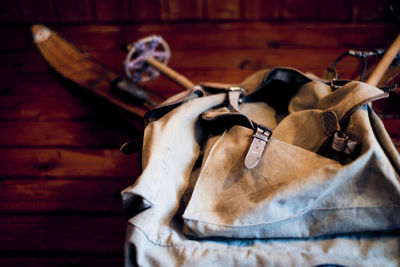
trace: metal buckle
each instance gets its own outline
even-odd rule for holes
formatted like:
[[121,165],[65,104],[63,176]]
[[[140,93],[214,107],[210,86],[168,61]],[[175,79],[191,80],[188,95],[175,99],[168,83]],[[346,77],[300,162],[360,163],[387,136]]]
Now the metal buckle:
[[264,126],[260,125],[258,125],[255,132],[252,137],[256,138],[263,141],[268,142],[270,139],[272,135],[272,130]]
[[240,91],[244,92],[244,89],[242,87],[238,86],[233,86],[229,87],[228,91]]

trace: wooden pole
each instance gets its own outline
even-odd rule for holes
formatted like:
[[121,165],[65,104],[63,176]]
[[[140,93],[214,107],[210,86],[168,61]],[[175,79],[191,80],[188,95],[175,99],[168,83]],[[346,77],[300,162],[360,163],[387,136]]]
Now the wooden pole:
[[366,83],[376,86],[378,85],[384,74],[389,67],[393,60],[396,56],[400,49],[400,33],[385,53],[383,57],[378,64],[368,79]]
[[184,76],[175,71],[171,68],[155,59],[152,57],[150,57],[146,59],[147,63],[156,69],[168,78],[179,85],[186,89],[190,89],[193,88],[194,84]]

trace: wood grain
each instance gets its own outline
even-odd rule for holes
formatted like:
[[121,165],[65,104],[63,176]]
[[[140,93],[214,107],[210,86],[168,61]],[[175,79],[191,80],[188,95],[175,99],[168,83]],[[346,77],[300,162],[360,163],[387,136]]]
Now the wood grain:
[[200,20],[203,16],[203,5],[201,0],[167,0],[169,1],[164,0],[162,3],[162,18],[165,20],[175,21],[188,20]]
[[393,16],[390,12],[388,6],[388,0],[383,0],[379,1],[373,0],[356,0],[353,4],[353,8],[357,9],[357,11],[355,19],[357,21],[365,22],[378,21],[388,21]]
[[247,1],[242,1],[242,10],[243,18],[246,20],[269,20],[278,19],[280,14],[279,13],[279,1],[277,0],[245,0]]
[[93,12],[90,0],[71,0],[67,1],[59,0],[53,0],[57,21],[64,23],[90,22],[94,20]]
[[352,2],[347,0],[338,0],[334,1],[328,0],[319,0],[318,3],[318,20],[323,21],[341,21],[350,22],[352,17]]
[[16,1],[12,0],[4,0],[0,1],[0,23],[4,24],[13,23],[17,23],[21,21],[21,16],[18,10],[18,6]]
[[96,21],[101,22],[120,22],[129,21],[130,17],[130,13],[129,15],[127,0],[96,0],[94,1],[93,1],[96,20]]
[[190,21],[223,21],[270,20],[278,22],[287,21],[312,21],[316,22],[333,21],[356,22],[386,22],[395,20],[388,8],[388,0],[381,1],[371,0],[359,0],[349,1],[343,0],[333,1],[323,0],[319,1],[315,0],[302,1],[298,0],[268,0],[264,1],[256,0],[221,0],[217,1],[207,0],[119,0],[115,1],[107,0],[87,0],[81,1],[73,0],[65,4],[60,0],[41,0],[33,2],[26,0],[13,1],[6,0],[1,3],[0,22],[1,24],[22,22],[26,24],[39,21],[56,23],[60,25],[75,23],[82,25],[97,22],[117,23],[122,22],[161,22]]
[[[225,70],[242,69],[257,70],[279,66],[284,66],[297,68],[304,71],[311,71],[315,69],[323,70],[333,62],[337,56],[348,50],[342,48],[316,49],[274,48],[268,49],[233,49],[221,51],[215,50],[209,51],[199,50],[195,51],[191,50],[185,51],[181,51],[175,50],[173,56],[170,61],[169,66],[179,71],[188,70],[225,69]],[[0,54],[0,70],[5,73],[10,72],[42,72],[47,70],[46,64],[37,52],[23,54],[15,53]],[[91,56],[98,61],[114,69],[121,68],[121,62],[125,56],[122,51],[112,51],[108,53],[100,52],[90,52]],[[359,63],[353,60],[346,63],[341,63],[343,69],[356,69]],[[35,65],[30,63],[35,61]],[[320,71],[318,75],[323,74]]]
[[218,20],[236,20],[240,19],[240,1],[238,0],[220,0],[216,1],[210,0],[204,0],[205,2],[205,15],[206,19],[213,21]]
[[[0,80],[0,96],[13,96],[17,95],[22,96],[33,96],[37,95],[44,96],[44,95],[51,96],[58,95],[61,97],[71,97],[71,93],[66,90],[59,90],[64,88],[63,84],[59,82],[59,80],[55,78],[54,73],[50,73],[48,69],[43,72],[11,72],[3,76]],[[18,83],[14,82],[18,80]],[[18,60],[15,59],[14,62]],[[43,62],[43,59],[40,60]]]
[[89,119],[95,117],[96,113],[93,109],[93,105],[87,105],[79,99],[70,95],[62,94],[62,92],[68,91],[64,88],[59,88],[60,94],[58,95],[49,96],[45,94],[35,95],[14,95],[0,96],[0,120],[33,120],[40,121],[49,120],[82,119]]
[[58,216],[24,215],[0,215],[0,232],[2,233],[0,245],[1,254],[14,253],[21,251],[33,253],[62,253],[67,255],[76,253],[85,254],[122,256],[125,228],[125,223],[123,217],[118,217]]
[[1,179],[41,178],[52,177],[74,179],[107,179],[111,177],[136,177],[139,171],[138,154],[127,155],[123,154],[117,149],[83,149],[75,150],[59,148],[55,149],[33,148],[29,149],[19,148],[2,148],[0,151],[0,161],[2,162],[0,172]]
[[203,23],[199,24],[193,23],[182,23],[171,25],[165,24],[161,25],[149,24],[134,26],[94,26],[78,27],[74,26],[64,27],[60,30],[61,34],[86,51],[107,50],[113,50],[120,49],[116,42],[133,42],[145,36],[152,34],[159,34],[168,42],[172,50],[172,57],[176,50],[203,50],[226,49],[308,48],[375,48],[389,45],[399,32],[396,24],[359,24],[355,25],[338,23],[308,23],[304,22],[288,23],[267,23],[253,22],[251,23]]
[[2,36],[2,38],[0,38],[0,52],[10,51],[13,50],[17,50],[21,51],[26,50],[27,47],[33,47],[31,39],[32,40],[31,36],[27,33],[27,31],[25,27],[17,26],[12,26],[14,27],[8,26],[10,27],[0,27],[0,33]]
[[45,214],[72,215],[80,214],[85,216],[96,215],[121,215],[123,214],[120,192],[127,187],[132,184],[136,177],[133,175],[119,178],[110,176],[110,179],[82,180],[50,179],[24,179],[0,180],[0,214]]
[[128,5],[130,8],[132,15],[132,20],[136,22],[157,22],[161,21],[162,14],[161,7],[161,0],[128,0]]
[[400,148],[400,119],[398,118],[394,119],[383,119],[383,123],[384,123],[386,129],[390,135],[396,145]]
[[18,257],[11,257],[9,252],[7,256],[0,256],[0,265],[3,266],[14,267],[18,267],[25,266],[27,262],[29,262],[29,266],[34,267],[45,266],[49,265],[50,266],[123,266],[123,260],[122,256],[84,255],[66,255],[61,253],[61,255],[52,255],[38,256],[36,251],[34,254],[18,251]]
[[140,138],[140,133],[135,129],[109,122],[105,123],[101,120],[93,120],[89,121],[50,121],[46,122],[28,121],[6,121],[0,122],[0,129],[2,129],[2,133],[0,136],[0,147],[80,147],[114,148],[118,149],[122,144],[131,139]]
[[318,0],[310,0],[306,1],[298,0],[282,0],[280,3],[281,17],[287,20],[316,20],[318,16]]
[[22,15],[23,21],[27,23],[36,23],[40,22],[45,23],[54,23],[56,18],[53,3],[51,0],[38,0],[34,1],[26,0],[21,0],[17,1],[18,2]]
[[[122,50],[117,43],[126,43],[133,42],[143,37],[153,34],[159,34],[168,42],[172,50],[172,57],[177,50],[249,49],[288,48],[340,48],[353,49],[364,48],[373,49],[388,46],[398,34],[398,27],[394,24],[363,24],[315,23],[264,23],[253,22],[249,23],[228,23],[216,24],[204,23],[200,24],[190,23],[182,23],[171,25],[166,24],[160,25],[152,24],[117,26],[103,25],[81,26],[65,26],[57,30],[61,35],[86,52],[102,51],[103,55],[111,50]],[[28,27],[0,28],[0,33],[4,36],[16,36],[12,38],[6,38],[0,39],[0,48],[11,50],[23,50],[27,52],[26,47],[36,52]],[[209,41],[204,42],[205,38]]]

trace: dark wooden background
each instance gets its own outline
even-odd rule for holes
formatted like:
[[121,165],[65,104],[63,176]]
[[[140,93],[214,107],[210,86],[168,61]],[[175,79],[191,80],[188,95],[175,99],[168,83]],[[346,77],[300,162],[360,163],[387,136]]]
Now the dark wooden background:
[[57,24],[73,23],[77,24],[106,23],[131,23],[193,21],[197,22],[216,21],[295,21],[299,20],[316,21],[359,22],[379,22],[394,21],[388,8],[388,0],[260,0],[124,0],[34,0],[2,0],[0,4],[0,23],[35,23],[39,22]]
[[[212,81],[238,83],[254,71],[275,66],[288,66],[322,75],[325,69],[339,55],[350,48],[365,49],[387,47],[399,32],[397,23],[388,10],[386,1],[358,0],[307,0],[231,0],[68,0],[1,0],[0,6],[0,266],[99,266],[122,265],[125,224],[119,192],[134,182],[139,173],[138,154],[127,156],[119,153],[119,146],[127,140],[139,138],[143,128],[142,119],[125,115],[103,101],[60,80],[52,74],[34,46],[29,30],[32,23],[45,23],[56,29],[59,33],[98,60],[120,72],[124,55],[117,44],[131,42],[151,34],[160,34],[169,42],[172,51],[171,66],[195,82]],[[399,98],[393,95],[390,100],[376,106],[398,148],[400,133],[398,108]],[[162,77],[145,85],[167,97],[182,90],[166,79]],[[347,58],[338,68],[344,76],[350,77],[358,72],[359,62]]]

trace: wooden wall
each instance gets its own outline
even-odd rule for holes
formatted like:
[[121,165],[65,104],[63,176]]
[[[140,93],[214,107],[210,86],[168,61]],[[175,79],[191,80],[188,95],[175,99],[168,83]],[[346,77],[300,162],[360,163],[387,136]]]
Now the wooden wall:
[[82,24],[105,23],[134,23],[192,21],[206,22],[211,21],[252,21],[256,20],[269,21],[326,21],[349,22],[381,22],[394,21],[388,7],[388,0],[67,0],[0,0],[0,24],[28,24],[40,22],[50,24]]

